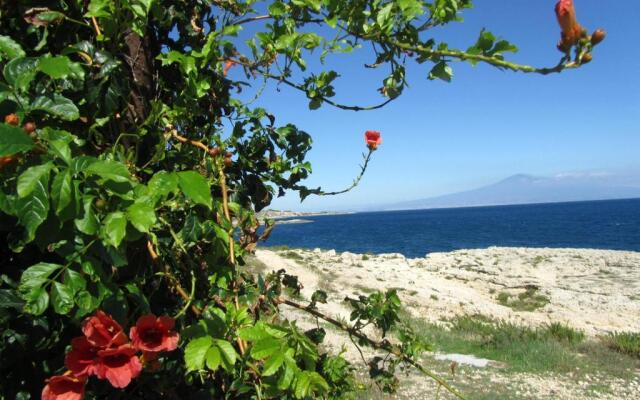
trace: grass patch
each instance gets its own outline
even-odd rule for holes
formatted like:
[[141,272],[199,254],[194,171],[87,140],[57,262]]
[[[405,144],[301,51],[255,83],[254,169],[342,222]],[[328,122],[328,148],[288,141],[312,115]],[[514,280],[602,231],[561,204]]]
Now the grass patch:
[[295,251],[290,250],[288,251],[284,251],[279,253],[280,256],[290,259],[295,260],[302,260],[305,258]]
[[364,261],[366,261],[370,259],[370,258],[367,254],[363,254],[361,258]]
[[543,262],[548,261],[548,257],[542,256],[537,256],[532,260],[532,264],[535,268],[536,267]]
[[620,353],[629,355],[640,359],[640,333],[620,332],[609,333],[608,336],[603,337],[603,342],[611,349]]
[[533,311],[543,307],[549,303],[549,298],[541,294],[538,294],[536,288],[527,288],[525,291],[517,295],[517,296],[504,291],[500,293],[497,297],[499,304],[510,308],[516,311]]
[[439,300],[438,296],[434,294],[431,294],[430,296],[430,300],[431,299],[435,301]]
[[407,314],[402,317],[424,341],[433,345],[439,352],[469,354],[505,363],[504,372],[554,373],[565,374],[570,372],[579,376],[601,374],[630,380],[634,375],[634,370],[640,366],[640,361],[626,354],[622,354],[611,349],[601,342],[585,340],[585,334],[562,324],[552,324],[537,328],[533,328],[502,321],[496,321],[480,316],[461,316],[447,321],[443,324],[437,324],[414,318]]

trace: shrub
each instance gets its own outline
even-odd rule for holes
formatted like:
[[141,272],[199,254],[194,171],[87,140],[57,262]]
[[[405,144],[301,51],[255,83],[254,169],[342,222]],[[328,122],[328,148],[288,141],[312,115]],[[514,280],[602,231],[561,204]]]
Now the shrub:
[[[261,228],[256,214],[288,190],[299,193],[302,200],[311,195],[338,195],[356,187],[381,141],[379,132],[366,131],[364,159],[360,173],[349,188],[330,192],[303,186],[312,169],[306,157],[313,141],[310,134],[235,95],[270,80],[302,93],[312,110],[327,105],[346,110],[377,109],[401,95],[407,84],[404,65],[411,60],[429,65],[429,79],[452,80],[452,61],[481,62],[502,69],[546,74],[580,66],[595,44],[563,42],[563,49],[575,47],[575,57],[567,51],[558,65],[545,69],[512,63],[504,58],[517,47],[485,30],[465,52],[424,37],[423,31],[459,20],[461,11],[471,6],[471,0],[417,1],[363,4],[352,1],[271,1],[258,5],[253,2],[186,0],[54,0],[44,2],[0,2],[0,116],[0,223],[2,270],[0,293],[0,390],[5,398],[55,398],[59,396],[102,398],[348,398],[353,388],[352,367],[339,355],[323,355],[317,346],[322,334],[306,335],[293,322],[277,318],[281,306],[294,307],[329,322],[357,338],[357,342],[387,352],[389,357],[370,363],[372,377],[380,386],[392,391],[396,366],[411,365],[430,375],[416,360],[422,346],[410,331],[403,331],[400,345],[375,341],[362,333],[363,326],[376,326],[383,334],[398,322],[399,301],[393,290],[349,300],[355,311],[348,325],[316,310],[315,303],[301,305],[282,295],[286,286],[298,294],[301,284],[284,270],[257,277],[244,268],[246,258],[271,233],[272,222]],[[374,67],[389,68],[380,88],[381,104],[370,106],[344,105],[335,99],[335,82],[340,74],[330,69],[307,72],[315,53],[322,62],[328,54],[348,53],[363,43],[374,45]],[[108,344],[88,346],[82,338],[93,318],[101,315],[110,327],[132,327],[152,315],[172,318],[171,332],[181,337],[177,348],[154,355],[134,347],[126,336]],[[90,364],[108,357],[127,363],[128,379],[115,379],[103,364]],[[71,366],[67,358],[80,357],[91,365],[85,372]],[[251,23],[256,34],[241,37],[238,32]],[[442,386],[455,393],[445,382],[434,377]]]

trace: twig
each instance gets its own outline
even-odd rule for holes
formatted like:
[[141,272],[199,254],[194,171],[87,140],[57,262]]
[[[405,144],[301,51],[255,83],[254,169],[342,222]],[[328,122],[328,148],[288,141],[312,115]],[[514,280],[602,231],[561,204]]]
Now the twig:
[[[164,275],[169,279],[170,284],[187,303],[190,303],[192,299],[182,287],[179,282],[177,278],[173,275],[168,264],[164,264]],[[152,260],[157,266],[162,264],[158,254],[155,250],[153,243],[149,239],[147,242],[147,249]],[[202,315],[202,310],[198,307],[192,303],[191,310],[198,316]]]
[[280,298],[278,302],[307,312],[330,323],[335,326],[365,342],[375,349],[384,350],[400,358],[405,362],[415,367],[421,372],[431,378],[451,393],[460,399],[464,400],[466,398],[455,389],[449,385],[446,381],[424,367],[403,353],[400,348],[391,344],[387,341],[378,342],[371,339],[361,332],[331,317],[324,314],[316,309],[307,307],[284,298]]

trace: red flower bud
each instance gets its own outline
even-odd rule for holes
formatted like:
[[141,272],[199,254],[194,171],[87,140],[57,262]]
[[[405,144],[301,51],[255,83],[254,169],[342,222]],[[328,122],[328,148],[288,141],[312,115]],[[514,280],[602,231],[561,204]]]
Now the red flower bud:
[[225,156],[224,160],[224,164],[227,168],[232,166],[233,162],[230,156],[229,157]]
[[376,150],[378,146],[382,143],[381,136],[380,132],[376,131],[366,131],[365,134],[365,139],[367,147],[371,150]]
[[583,55],[581,60],[581,64],[586,64],[592,61],[593,58],[591,54],[589,53],[587,53]]
[[226,60],[223,69],[223,75],[226,77],[228,73],[228,72],[236,63],[237,62],[230,60]]
[[606,32],[602,29],[597,29],[591,36],[591,44],[595,46],[596,45],[600,43],[604,40],[606,36]]
[[16,126],[19,125],[19,119],[17,115],[13,113],[6,115],[4,120],[5,122],[5,123]]
[[561,35],[563,44],[570,46],[576,44],[582,35],[583,29],[577,21],[573,0],[559,0],[555,7],[557,19],[562,31]]
[[23,129],[27,134],[31,134],[32,133],[36,130],[36,126],[35,123],[31,122],[28,122],[24,124]]
[[220,154],[220,148],[216,147],[212,147],[214,148],[210,148],[209,151],[208,150],[210,156],[215,157],[219,156]]

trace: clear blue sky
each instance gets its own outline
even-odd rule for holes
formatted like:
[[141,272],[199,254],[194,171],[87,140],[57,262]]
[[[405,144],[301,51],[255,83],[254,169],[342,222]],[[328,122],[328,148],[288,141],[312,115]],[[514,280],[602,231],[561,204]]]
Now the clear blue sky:
[[[607,39],[594,51],[594,62],[580,69],[546,77],[505,72],[483,65],[475,67],[460,63],[454,64],[455,79],[450,83],[426,80],[428,65],[410,64],[408,74],[410,86],[401,97],[381,110],[362,112],[342,111],[327,105],[316,111],[309,111],[304,95],[282,85],[278,93],[271,84],[258,103],[277,115],[277,124],[293,123],[313,135],[314,146],[308,157],[315,169],[307,184],[329,190],[340,189],[348,185],[357,173],[364,145],[363,132],[369,129],[382,131],[383,142],[360,186],[350,193],[330,198],[309,198],[303,204],[294,193],[274,201],[272,208],[302,210],[356,209],[384,203],[428,197],[483,186],[517,173],[548,175],[564,172],[638,170],[640,166],[640,57],[637,53],[637,41],[640,37],[640,0],[575,0],[579,21],[589,29],[604,27],[608,33]],[[556,0],[475,0],[475,8],[462,13],[466,21],[434,34],[437,39],[447,39],[452,46],[464,49],[474,42],[480,29],[484,27],[518,45],[520,51],[509,59],[538,66],[553,66],[561,56],[556,49],[559,33],[553,9]],[[362,64],[373,62],[369,49],[361,49],[352,54],[329,57],[326,65],[342,73],[336,85],[338,102],[365,105],[375,104],[382,99],[377,92],[384,71],[365,70]]]

